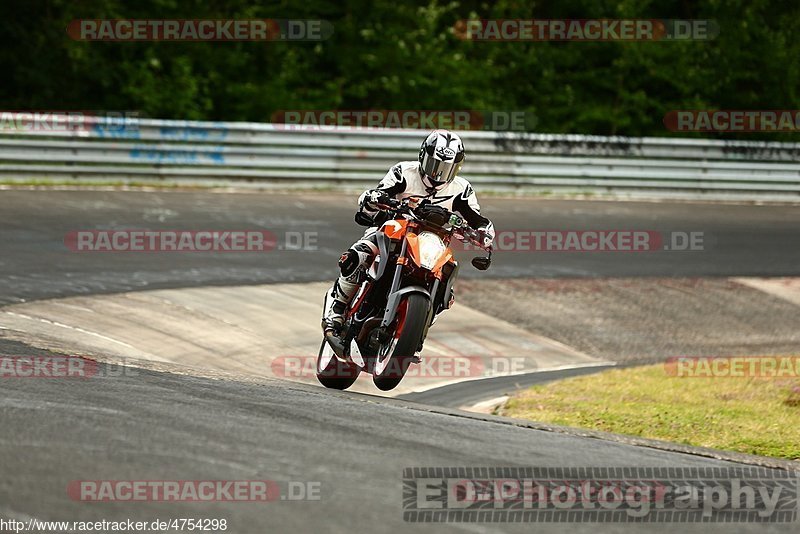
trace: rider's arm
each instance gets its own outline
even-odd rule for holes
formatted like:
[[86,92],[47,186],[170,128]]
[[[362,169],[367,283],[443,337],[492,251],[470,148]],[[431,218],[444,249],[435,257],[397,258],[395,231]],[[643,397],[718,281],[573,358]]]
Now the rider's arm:
[[359,207],[364,211],[368,213],[376,213],[375,204],[381,196],[395,198],[406,190],[406,181],[402,174],[401,165],[397,164],[390,169],[381,181],[376,188],[365,191],[359,198]]
[[459,213],[467,222],[469,226],[483,233],[484,246],[488,247],[492,245],[495,235],[493,224],[490,220],[480,214],[480,207],[474,190],[471,185],[467,185],[463,192],[455,197],[453,201],[453,210]]

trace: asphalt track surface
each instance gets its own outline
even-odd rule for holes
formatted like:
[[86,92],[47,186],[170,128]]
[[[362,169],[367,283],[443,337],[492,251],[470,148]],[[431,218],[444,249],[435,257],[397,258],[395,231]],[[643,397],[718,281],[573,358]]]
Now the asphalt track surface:
[[[182,518],[224,518],[234,533],[291,532],[490,532],[597,532],[598,525],[583,523],[554,524],[476,524],[404,523],[402,516],[402,468],[415,466],[662,467],[735,466],[726,462],[538,430],[430,411],[422,405],[277,381],[257,385],[133,369],[128,376],[101,366],[97,377],[66,379],[17,379],[4,381],[0,407],[3,425],[0,454],[3,459],[3,476],[0,480],[0,517],[62,521],[139,520]],[[70,498],[66,489],[71,482],[85,480],[273,480],[287,497],[290,481],[318,488],[318,500],[245,503],[83,502]],[[791,532],[797,525],[735,524],[680,524],[682,530],[692,532]],[[41,351],[10,342],[0,342],[0,353],[42,355]],[[605,524],[599,530],[606,532],[638,532],[643,525]],[[647,524],[647,531],[670,532],[676,525]]]
[[[493,531],[630,532],[642,530],[634,525],[581,523],[533,525],[475,524],[409,524],[402,521],[402,468],[417,466],[573,466],[634,467],[735,465],[717,460],[514,426],[495,419],[443,413],[418,404],[277,381],[257,384],[137,370],[124,374],[103,372],[87,379],[4,379],[0,399],[0,456],[4,472],[0,480],[0,518],[61,520],[227,518],[230,532],[388,532]],[[257,194],[0,191],[0,304],[49,297],[165,287],[327,279],[340,252],[359,234],[351,222],[352,199],[339,196],[300,197]],[[592,229],[635,229],[706,232],[714,241],[703,253],[654,252],[647,254],[498,254],[492,275],[545,277],[796,275],[800,261],[797,208],[783,207],[519,200],[485,200],[483,210],[503,228]],[[245,254],[74,254],[65,249],[62,236],[70,230],[105,228],[192,229],[254,229],[319,233],[319,250]],[[70,500],[65,488],[73,480],[276,480],[283,490],[290,481],[319,483],[321,500],[266,503],[87,503]],[[729,524],[690,524],[677,526],[689,532],[791,532],[797,525]],[[43,355],[43,351],[3,339],[0,329],[0,355]],[[677,525],[652,523],[647,531],[673,532]]]
[[536,372],[482,379],[468,380],[424,391],[405,394],[398,397],[402,399],[420,403],[453,408],[460,408],[466,406],[472,406],[480,402],[505,395],[511,395],[528,387],[566,378],[590,374],[615,367],[612,365],[602,365],[594,367],[584,367]]
[[[262,192],[214,193],[202,191],[131,192],[119,191],[44,191],[0,190],[0,304],[52,297],[206,285],[229,285],[330,280],[335,274],[337,258],[362,232],[353,221],[355,196],[336,194],[278,194]],[[483,213],[493,219],[499,231],[584,230],[640,230],[660,232],[704,232],[704,251],[599,252],[541,252],[497,251],[492,268],[483,274],[467,266],[461,270],[461,277],[536,277],[555,278],[600,277],[788,276],[800,273],[800,210],[795,206],[720,205],[699,203],[667,203],[485,198],[482,202]],[[70,231],[98,229],[199,230],[267,230],[277,236],[279,249],[270,252],[242,253],[191,253],[71,252],[63,242]],[[298,234],[317,240],[307,249],[292,250]]]

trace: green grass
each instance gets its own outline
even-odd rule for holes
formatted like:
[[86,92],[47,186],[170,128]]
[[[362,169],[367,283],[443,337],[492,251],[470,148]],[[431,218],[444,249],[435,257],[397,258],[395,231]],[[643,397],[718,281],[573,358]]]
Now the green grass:
[[800,460],[800,378],[688,378],[668,376],[662,364],[643,367],[605,371],[594,375],[573,378],[533,387],[511,398],[498,412],[503,415],[569,426],[573,426],[739,452],[793,460]]

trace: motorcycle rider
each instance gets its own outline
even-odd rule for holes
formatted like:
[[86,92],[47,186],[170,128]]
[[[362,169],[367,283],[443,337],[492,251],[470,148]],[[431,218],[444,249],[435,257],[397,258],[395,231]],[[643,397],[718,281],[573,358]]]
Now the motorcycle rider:
[[344,252],[339,260],[340,275],[329,292],[323,323],[324,331],[337,331],[342,326],[346,310],[366,272],[378,252],[375,236],[378,229],[389,217],[378,208],[390,198],[398,200],[412,196],[441,206],[460,215],[474,229],[479,231],[485,248],[491,247],[494,239],[494,229],[491,221],[480,214],[480,208],[474,190],[468,181],[458,175],[465,158],[465,153],[462,141],[458,135],[446,130],[435,130],[426,137],[421,146],[418,161],[403,161],[392,166],[376,188],[365,191],[359,198],[359,210],[371,218],[374,223],[357,242]]

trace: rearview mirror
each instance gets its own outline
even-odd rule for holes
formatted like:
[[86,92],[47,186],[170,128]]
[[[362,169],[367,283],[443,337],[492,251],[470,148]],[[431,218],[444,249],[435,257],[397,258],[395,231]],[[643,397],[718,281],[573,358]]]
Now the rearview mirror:
[[491,257],[476,257],[471,260],[472,265],[477,269],[482,271],[486,270],[490,267],[491,263]]

